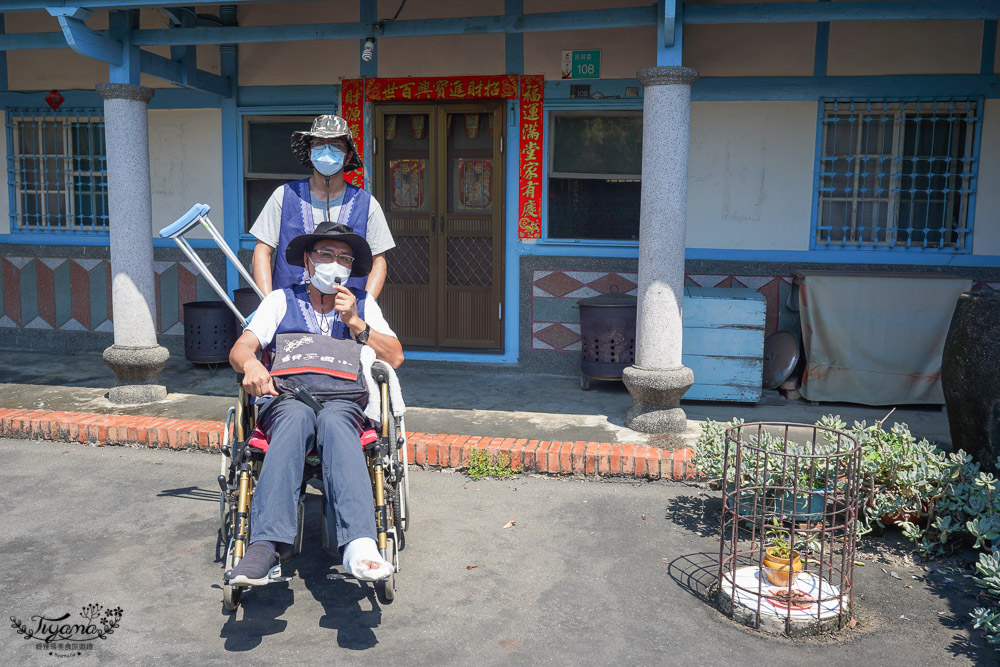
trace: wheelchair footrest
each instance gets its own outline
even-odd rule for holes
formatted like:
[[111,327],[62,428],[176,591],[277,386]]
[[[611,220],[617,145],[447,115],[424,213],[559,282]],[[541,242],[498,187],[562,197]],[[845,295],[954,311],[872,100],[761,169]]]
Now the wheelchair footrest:
[[227,571],[224,576],[225,584],[233,586],[262,586],[273,583],[286,582],[293,580],[293,576],[282,576],[281,568],[281,564],[278,563],[270,569],[265,577],[258,579],[250,579],[241,576],[234,579],[230,579],[231,571]]
[[[371,582],[371,580],[363,580],[359,579],[353,575],[346,573],[333,572],[326,575],[326,578],[330,580],[342,580],[346,581],[350,580],[357,581],[367,581]],[[393,575],[391,575],[379,580],[374,581],[384,581],[388,579]]]

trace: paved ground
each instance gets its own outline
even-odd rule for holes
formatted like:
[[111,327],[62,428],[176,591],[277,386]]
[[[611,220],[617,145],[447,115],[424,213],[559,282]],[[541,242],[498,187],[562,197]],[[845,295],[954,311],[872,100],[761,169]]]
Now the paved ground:
[[[625,428],[624,417],[633,400],[621,383],[594,383],[594,388],[586,392],[580,390],[578,377],[528,374],[492,366],[406,362],[399,372],[407,408],[406,427],[414,432],[562,441],[647,443],[650,436]],[[115,378],[97,353],[80,352],[63,354],[17,351],[18,364],[0,368],[0,408],[21,408],[139,415],[199,420],[222,420],[236,393],[235,374],[225,365],[213,371],[173,355],[161,378],[170,393],[165,401],[127,408],[112,405],[105,397]],[[848,423],[864,419],[870,423],[885,416],[889,409],[845,404],[812,405],[802,400],[772,405],[750,405],[710,402],[682,402],[689,419],[686,441],[691,442],[701,430],[699,422],[708,418],[723,421],[739,416],[749,421],[814,422],[826,413],[840,414]],[[950,443],[947,415],[935,406],[919,406],[896,410],[892,419],[907,422],[915,434],[943,443]]]
[[[217,559],[217,457],[203,453],[0,440],[0,536],[4,576],[0,599],[5,614],[26,621],[33,615],[73,613],[91,602],[124,609],[120,629],[71,664],[278,664],[318,660],[328,664],[500,665],[513,664],[591,665],[616,664],[726,665],[741,664],[987,665],[997,658],[977,634],[970,640],[966,613],[973,603],[967,580],[910,579],[911,570],[887,565],[902,576],[896,581],[873,562],[858,570],[860,626],[843,642],[794,642],[762,637],[731,624],[704,600],[715,570],[718,501],[709,492],[668,483],[599,483],[536,477],[477,482],[455,473],[414,471],[412,475],[413,521],[402,560],[397,601],[384,607],[359,585],[325,580],[333,560],[319,548],[316,530],[307,535],[307,550],[294,561],[295,580],[253,592],[236,616],[224,613],[218,586],[223,571]],[[7,628],[0,644],[0,665],[61,664]],[[310,526],[315,527],[318,496],[310,495]]]

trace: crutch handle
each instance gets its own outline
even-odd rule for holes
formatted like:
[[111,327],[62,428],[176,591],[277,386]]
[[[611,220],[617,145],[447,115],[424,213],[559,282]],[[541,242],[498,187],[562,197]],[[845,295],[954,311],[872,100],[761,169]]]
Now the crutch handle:
[[207,215],[211,207],[205,204],[196,203],[183,215],[174,222],[158,231],[161,238],[174,238],[183,234],[191,228],[198,220],[202,216]]

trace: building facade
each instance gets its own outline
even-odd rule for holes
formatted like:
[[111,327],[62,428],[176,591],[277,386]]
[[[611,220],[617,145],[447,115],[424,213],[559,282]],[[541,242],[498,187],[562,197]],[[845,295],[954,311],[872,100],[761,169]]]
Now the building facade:
[[[254,243],[247,230],[276,184],[306,175],[289,152],[289,135],[323,112],[344,114],[362,135],[366,164],[362,182],[380,200],[395,238],[382,305],[412,359],[518,364],[528,369],[576,373],[581,345],[577,299],[613,292],[635,293],[639,286],[640,198],[643,182],[644,89],[636,72],[656,66],[683,66],[699,72],[691,87],[684,284],[752,288],[766,298],[766,333],[798,327],[797,315],[786,306],[793,274],[800,270],[940,272],[970,277],[977,288],[1000,289],[1000,144],[997,32],[1000,3],[872,2],[870,11],[861,4],[702,2],[651,5],[643,0],[381,0],[349,2],[248,2],[188,9],[168,2],[90,3],[88,13],[47,12],[43,2],[4,2],[0,82],[9,196],[0,198],[0,347],[104,349],[114,331],[104,102],[95,88],[122,76],[113,54],[72,40],[91,33],[136,55],[130,82],[154,89],[147,108],[151,220],[140,220],[152,238],[155,329],[160,345],[180,350],[183,302],[212,298],[206,283],[158,231],[198,201],[212,206],[210,218],[245,259]],[[193,240],[219,280],[234,290],[240,279],[205,237]],[[362,58],[367,37],[373,38],[370,61]]]

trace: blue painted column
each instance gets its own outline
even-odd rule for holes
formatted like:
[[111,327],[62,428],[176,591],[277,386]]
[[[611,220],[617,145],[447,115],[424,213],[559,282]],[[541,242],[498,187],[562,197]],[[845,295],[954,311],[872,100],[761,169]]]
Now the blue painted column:
[[[0,49],[0,92],[6,92],[8,88],[7,59],[6,51]],[[0,13],[0,35],[5,34],[5,26],[4,15]]]
[[[231,80],[232,86],[230,95],[222,99],[220,112],[221,118],[221,136],[224,216],[223,221],[223,236],[227,244],[235,253],[239,252],[241,235],[245,224],[240,215],[240,198],[242,190],[242,169],[239,162],[238,145],[239,116],[237,112],[238,104],[238,44],[224,44],[219,46],[220,52],[220,75]],[[240,285],[240,278],[237,268],[230,262],[226,262],[226,289],[231,295]],[[237,26],[237,9],[235,5],[221,5],[220,10],[220,17],[227,26]]]

